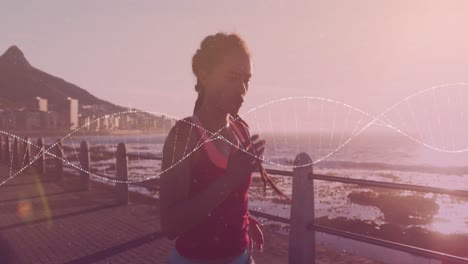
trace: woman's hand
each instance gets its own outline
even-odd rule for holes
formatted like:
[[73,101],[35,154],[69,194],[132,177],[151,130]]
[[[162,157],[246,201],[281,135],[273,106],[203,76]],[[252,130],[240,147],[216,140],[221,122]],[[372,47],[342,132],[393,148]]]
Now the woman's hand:
[[259,222],[249,216],[249,228],[248,233],[250,240],[250,248],[252,252],[253,250],[254,246],[254,242],[257,246],[257,250],[261,253],[263,252],[264,239],[263,234],[261,230]]

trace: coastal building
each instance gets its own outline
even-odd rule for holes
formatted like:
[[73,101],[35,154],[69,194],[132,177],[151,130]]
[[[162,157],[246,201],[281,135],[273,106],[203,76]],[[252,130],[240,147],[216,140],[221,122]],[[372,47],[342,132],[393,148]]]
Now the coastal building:
[[37,103],[37,110],[41,112],[48,112],[48,103],[47,99],[42,98],[40,97],[36,97],[38,105]]
[[105,116],[101,119],[102,121],[102,129],[105,130],[109,130],[110,128],[110,123],[109,116],[105,115],[107,116]]
[[120,118],[117,116],[107,115],[103,117],[101,116],[91,115],[93,116],[82,117],[80,120],[80,126],[84,126],[85,131],[86,130],[94,131],[107,130],[115,130],[120,128]]
[[98,131],[99,129],[99,120],[96,120],[95,115],[91,115],[93,116],[87,116],[82,118],[82,123],[80,123],[80,127],[83,126],[83,129],[87,131]]
[[41,112],[41,128],[46,129],[57,129],[58,127],[59,120],[59,116],[58,112],[54,111],[49,111],[45,112]]
[[11,129],[15,129],[16,127],[16,116],[14,112],[15,111],[7,110],[3,110],[0,114],[0,129],[6,129],[4,130]]
[[162,131],[168,131],[175,125],[176,121],[176,120],[172,118],[168,118],[167,116],[163,115],[162,116],[162,128],[161,126]]
[[131,116],[127,115],[122,115],[119,121],[120,127],[122,129],[133,129],[135,124],[134,120]]
[[79,122],[79,108],[78,100],[70,97],[66,98],[69,102],[68,112],[69,120],[69,128],[73,130],[78,128]]
[[118,116],[113,116],[113,125],[115,129],[119,129],[120,127],[120,117]]
[[10,111],[4,111],[2,115],[1,121],[0,121],[2,129],[36,129],[40,128],[40,115],[39,111],[22,111],[12,110]]
[[49,129],[56,129],[58,125],[58,113],[53,111],[49,111],[45,112],[37,110],[4,110],[0,115],[0,129],[15,129],[26,130]]
[[94,121],[93,123],[95,124],[94,129],[95,131],[99,131],[101,128],[101,119],[96,117],[96,116],[93,115],[93,119]]

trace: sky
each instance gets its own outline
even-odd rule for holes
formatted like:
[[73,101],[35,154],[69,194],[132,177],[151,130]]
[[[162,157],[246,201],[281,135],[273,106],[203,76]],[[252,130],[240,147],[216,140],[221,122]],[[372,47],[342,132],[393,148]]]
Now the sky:
[[[191,70],[191,59],[203,38],[218,31],[238,33],[246,40],[252,55],[253,75],[248,95],[240,113],[246,112],[257,106],[280,98],[302,96],[331,98],[376,116],[395,103],[410,95],[433,86],[451,83],[468,82],[468,26],[468,1],[386,1],[364,0],[342,1],[281,1],[277,0],[259,1],[153,1],[148,0],[132,1],[112,0],[44,1],[1,1],[0,6],[0,52],[15,44],[20,48],[33,66],[60,77],[85,89],[98,97],[120,105],[182,117],[191,115],[197,94],[194,89],[195,79]],[[410,101],[409,107],[396,109],[394,122],[414,132],[439,124],[435,115],[427,117],[427,108],[436,113],[445,111],[443,105],[460,114],[463,102],[453,105],[437,96],[437,109],[431,98]],[[344,125],[348,107],[328,105],[323,110],[331,128],[352,129],[353,125]],[[258,111],[258,113],[278,115],[286,109],[292,111],[293,100],[284,107],[279,104]],[[447,93],[456,99],[468,98],[468,85],[455,95]],[[313,127],[319,122],[310,118],[298,121]],[[285,127],[285,122],[274,119],[276,127]],[[426,126],[414,121],[425,117]],[[467,127],[456,127],[457,131],[468,131]],[[468,122],[454,122],[460,126]]]
[[[382,113],[387,113],[381,118],[385,123],[377,122],[368,129],[378,130],[416,140],[420,159],[414,162],[440,165],[455,164],[466,164],[468,149],[468,103],[468,33],[468,0],[316,0],[105,0],[0,0],[0,54],[12,45],[18,45],[33,66],[81,87],[99,98],[124,106],[181,118],[191,115],[197,95],[194,89],[195,81],[191,66],[192,57],[205,37],[219,32],[238,33],[244,38],[252,55],[253,73],[249,90],[240,113],[245,114],[254,131],[297,132],[319,132],[320,147],[313,154],[334,149]],[[393,143],[380,136],[372,147]],[[403,101],[406,97],[435,86],[441,86],[436,90],[430,90]],[[379,156],[379,152],[369,152],[373,158],[385,160],[387,156]],[[296,139],[297,148],[293,153],[304,151]],[[408,155],[403,148],[401,157]],[[270,142],[267,148],[276,147]],[[260,106],[258,110],[248,111]]]

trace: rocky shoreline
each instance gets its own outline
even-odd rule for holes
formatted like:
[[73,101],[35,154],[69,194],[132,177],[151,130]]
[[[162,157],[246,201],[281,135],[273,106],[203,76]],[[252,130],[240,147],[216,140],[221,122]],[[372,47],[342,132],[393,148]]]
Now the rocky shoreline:
[[[446,234],[438,232],[419,226],[431,223],[440,209],[434,197],[416,193],[404,193],[400,191],[395,191],[376,188],[371,188],[367,190],[351,190],[346,197],[351,204],[375,207],[383,213],[383,219],[375,219],[375,221],[326,216],[317,218],[316,223],[320,225],[354,233],[391,241],[468,258],[468,252],[465,247],[468,243],[468,234]],[[288,206],[290,201],[271,194],[271,189],[266,196],[263,191],[263,183],[259,177],[254,177],[249,194],[252,199],[268,201],[281,206]],[[159,190],[158,185],[158,178],[134,184],[131,186],[142,187],[152,194],[156,196]],[[114,155],[105,152],[97,145],[90,154],[93,161],[103,161],[111,159]],[[268,228],[288,231],[288,226],[277,223]],[[71,161],[76,161],[76,154],[66,157]],[[107,170],[111,171],[115,169],[110,164]],[[317,192],[317,196],[327,195]]]

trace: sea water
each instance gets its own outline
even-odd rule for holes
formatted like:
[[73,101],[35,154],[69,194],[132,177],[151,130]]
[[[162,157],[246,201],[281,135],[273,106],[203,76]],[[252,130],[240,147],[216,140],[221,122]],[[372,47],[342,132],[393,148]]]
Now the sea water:
[[[346,137],[337,135],[333,138],[315,134],[285,134],[265,133],[261,135],[267,140],[264,167],[292,171],[295,156],[302,152],[308,153],[313,161],[314,173],[319,174],[396,183],[402,183],[462,190],[468,190],[468,153],[445,153],[427,147],[400,135],[378,134],[362,134],[347,142]],[[136,158],[129,159],[129,180],[143,181],[159,177],[161,163],[158,159],[148,160],[143,157],[149,154],[161,154],[166,135],[161,135],[75,136],[64,139],[63,145],[73,149],[79,148],[81,140],[86,140],[90,147],[99,147],[99,151],[115,152],[118,143],[122,142],[126,144],[128,153],[135,154]],[[379,223],[385,222],[383,214],[377,207],[360,205],[350,202],[347,196],[351,191],[372,191],[367,188],[333,182],[315,181],[316,202],[315,213],[316,217],[327,216],[334,218],[340,216],[352,219],[370,220]],[[426,193],[422,196],[435,199],[439,207],[431,222],[422,226],[431,230],[446,233],[468,233],[468,198]],[[285,217],[290,217],[290,205],[276,203],[269,199],[250,198],[249,205],[251,209]],[[112,159],[92,162],[92,167],[100,173],[111,177],[115,175],[115,170],[112,166],[116,160]],[[290,177],[274,176],[280,188],[290,196],[292,182]],[[157,193],[150,192],[138,186],[136,190],[157,197]],[[46,144],[52,144],[55,138],[46,138]],[[400,195],[410,195],[414,192],[402,191]]]

